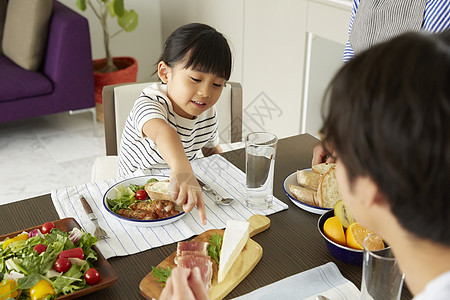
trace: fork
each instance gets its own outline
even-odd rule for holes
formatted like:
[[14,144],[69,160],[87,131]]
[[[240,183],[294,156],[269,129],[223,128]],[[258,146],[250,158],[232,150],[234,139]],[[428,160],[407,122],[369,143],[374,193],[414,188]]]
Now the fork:
[[91,207],[83,195],[80,195],[80,200],[86,213],[87,213],[90,220],[96,226],[94,234],[99,240],[108,238],[108,236],[105,230],[104,230],[99,226],[98,221],[96,216],[93,212]]

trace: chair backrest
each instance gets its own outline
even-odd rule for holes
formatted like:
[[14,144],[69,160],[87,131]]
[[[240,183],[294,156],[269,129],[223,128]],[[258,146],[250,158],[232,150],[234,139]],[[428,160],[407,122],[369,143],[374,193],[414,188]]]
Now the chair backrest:
[[[104,120],[105,131],[106,155],[117,155],[119,150],[121,136],[127,117],[140,93],[146,87],[152,83],[147,82],[145,83],[130,83],[106,86],[103,89],[103,98]],[[218,114],[219,130],[218,128],[220,143],[222,144],[242,141],[242,88],[240,83],[232,82],[227,82],[217,103],[216,107]]]

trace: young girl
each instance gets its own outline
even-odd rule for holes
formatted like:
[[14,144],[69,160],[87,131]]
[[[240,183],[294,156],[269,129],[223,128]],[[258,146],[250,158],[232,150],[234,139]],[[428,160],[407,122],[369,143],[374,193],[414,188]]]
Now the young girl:
[[230,76],[232,63],[231,52],[226,39],[212,27],[203,24],[193,23],[178,28],[170,35],[166,42],[158,64],[157,73],[162,83],[155,83],[144,89],[135,104],[128,117],[122,136],[118,164],[118,176],[128,175],[140,169],[161,168],[171,167],[171,191],[176,202],[188,213],[197,204],[201,221],[206,224],[205,210],[201,191],[189,161],[198,157],[201,151],[206,156],[221,152],[217,129],[217,113],[214,105],[220,97],[223,87]]

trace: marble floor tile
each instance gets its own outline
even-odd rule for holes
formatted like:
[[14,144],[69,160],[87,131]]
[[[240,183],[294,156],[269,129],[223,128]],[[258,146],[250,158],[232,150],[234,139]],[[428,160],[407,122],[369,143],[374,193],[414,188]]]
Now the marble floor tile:
[[91,113],[84,113],[72,115],[66,112],[10,123],[0,124],[0,205],[29,198],[35,196],[49,193],[54,189],[86,183],[90,181],[92,165],[96,157],[105,155],[105,143],[102,123],[97,123],[97,129],[95,133]]

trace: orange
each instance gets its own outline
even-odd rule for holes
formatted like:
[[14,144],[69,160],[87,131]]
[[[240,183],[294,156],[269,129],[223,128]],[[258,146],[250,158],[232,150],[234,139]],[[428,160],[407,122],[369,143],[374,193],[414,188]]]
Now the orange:
[[325,221],[323,229],[325,234],[328,238],[334,242],[344,246],[346,245],[346,239],[341,220],[336,216],[334,216],[329,218]]
[[348,247],[356,249],[363,250],[363,244],[366,237],[370,235],[374,235],[366,242],[367,249],[372,251],[379,250],[384,248],[384,244],[382,238],[373,231],[363,226],[357,222],[352,222],[346,231],[346,238]]

